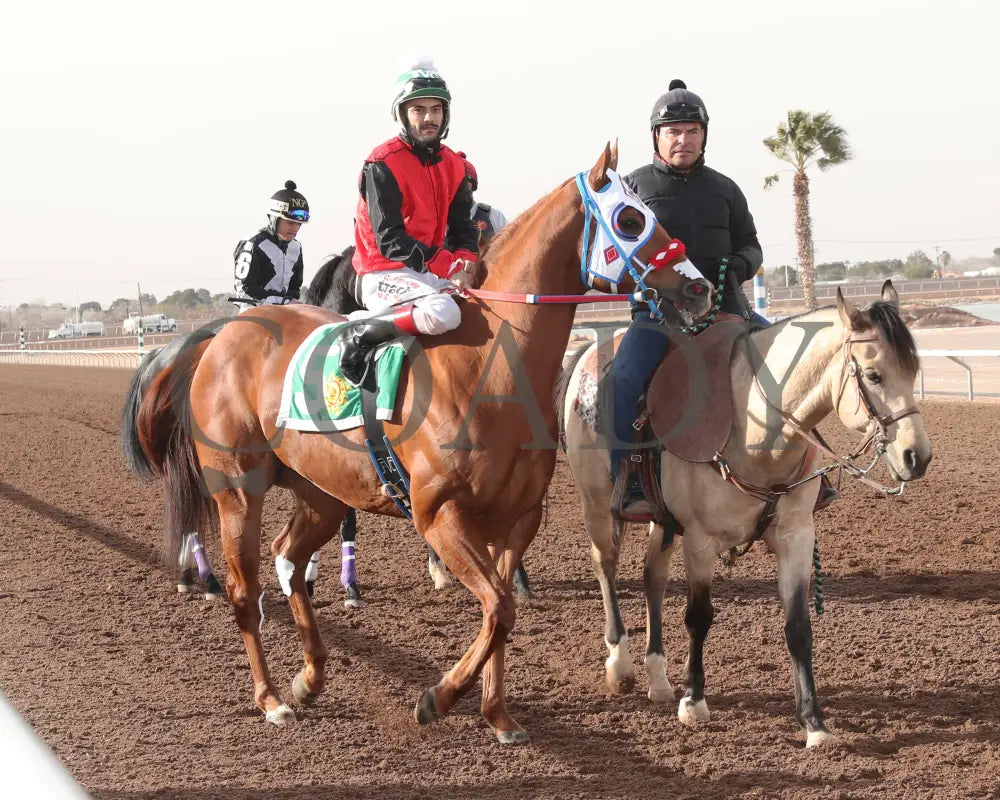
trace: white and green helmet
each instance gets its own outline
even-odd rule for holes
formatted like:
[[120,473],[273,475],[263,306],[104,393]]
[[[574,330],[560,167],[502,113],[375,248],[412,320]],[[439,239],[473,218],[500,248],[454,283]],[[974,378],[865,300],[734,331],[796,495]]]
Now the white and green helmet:
[[397,78],[395,85],[395,95],[392,105],[392,119],[402,124],[406,133],[406,123],[399,109],[406,102],[421,98],[436,98],[442,100],[444,105],[444,117],[440,138],[445,138],[449,129],[451,96],[445,81],[431,61],[421,61],[403,73]]

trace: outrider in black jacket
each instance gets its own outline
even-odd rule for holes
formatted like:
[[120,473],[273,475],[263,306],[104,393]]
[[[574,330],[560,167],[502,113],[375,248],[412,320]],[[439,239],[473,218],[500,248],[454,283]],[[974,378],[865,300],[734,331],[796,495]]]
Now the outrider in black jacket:
[[284,243],[266,228],[262,228],[259,232],[249,239],[239,242],[234,252],[235,268],[235,296],[249,298],[269,304],[279,304],[298,299],[303,278],[303,261],[301,244],[296,238]]
[[722,310],[742,315],[745,306],[742,298],[735,296],[733,288],[752,278],[762,264],[762,252],[753,220],[744,195],[733,180],[699,162],[690,172],[681,173],[662,160],[657,154],[653,162],[637,169],[626,177],[625,181],[650,208],[670,235],[684,242],[688,258],[713,285],[718,283],[721,257],[729,256],[727,272],[736,278],[728,278],[723,297]]

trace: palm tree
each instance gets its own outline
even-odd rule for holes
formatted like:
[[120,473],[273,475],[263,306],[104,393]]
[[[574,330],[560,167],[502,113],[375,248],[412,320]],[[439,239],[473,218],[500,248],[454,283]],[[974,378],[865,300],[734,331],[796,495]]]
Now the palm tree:
[[[795,225],[801,282],[807,309],[816,308],[812,229],[809,208],[809,180],[805,170],[814,165],[823,171],[847,161],[852,157],[844,129],[835,125],[829,112],[813,113],[800,110],[790,110],[787,115],[787,122],[778,123],[776,135],[763,139],[764,144],[774,156],[791,165],[794,171],[793,190],[795,205]],[[778,174],[765,177],[764,188],[768,189],[778,181]]]

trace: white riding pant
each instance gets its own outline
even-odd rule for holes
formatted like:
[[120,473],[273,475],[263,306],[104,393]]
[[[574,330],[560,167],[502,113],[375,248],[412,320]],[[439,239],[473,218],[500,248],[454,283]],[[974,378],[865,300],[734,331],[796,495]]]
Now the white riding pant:
[[438,335],[457,328],[461,321],[461,310],[452,296],[438,293],[443,288],[453,286],[452,282],[429,272],[420,273],[408,268],[398,270],[382,271],[367,273],[361,277],[361,300],[367,310],[353,313],[348,317],[353,320],[370,316],[406,302],[413,302],[413,321],[418,331],[425,334]]

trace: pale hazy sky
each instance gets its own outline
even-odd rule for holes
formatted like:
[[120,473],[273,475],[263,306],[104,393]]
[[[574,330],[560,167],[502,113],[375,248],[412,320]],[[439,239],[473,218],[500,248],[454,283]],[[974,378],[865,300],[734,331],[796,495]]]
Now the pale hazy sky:
[[795,254],[790,175],[765,194],[761,180],[781,166],[760,144],[790,108],[829,110],[848,133],[856,158],[847,165],[811,177],[817,261],[898,257],[938,244],[956,257],[989,253],[1000,244],[1000,169],[997,36],[1000,14],[995,3],[855,0],[817,4],[792,0],[746,3],[608,2],[604,3],[480,2],[214,2],[210,0],[58,2],[3,0],[0,30],[0,307],[38,298],[68,302],[134,296],[136,281],[158,296],[189,286],[227,292],[232,283],[232,249],[264,222],[268,197],[291,177],[310,201],[314,220],[301,231],[308,281],[326,255],[350,244],[359,170],[365,154],[397,130],[389,115],[393,83],[407,54],[430,54],[448,82],[454,98],[449,146],[466,151],[480,172],[479,197],[513,217],[570,175],[591,166],[607,138],[620,138],[620,171],[627,172],[651,158],[648,117],[656,97],[678,76],[704,98],[711,116],[707,161],[742,186],[755,218],[768,266],[790,263]]

